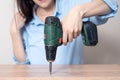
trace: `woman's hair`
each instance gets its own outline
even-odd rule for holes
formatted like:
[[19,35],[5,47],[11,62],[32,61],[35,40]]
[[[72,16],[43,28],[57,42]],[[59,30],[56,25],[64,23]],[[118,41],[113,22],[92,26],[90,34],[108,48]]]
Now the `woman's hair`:
[[34,4],[33,0],[17,0],[17,5],[19,13],[25,18],[26,18],[25,24],[29,23],[32,19],[33,17],[33,9],[35,4]]

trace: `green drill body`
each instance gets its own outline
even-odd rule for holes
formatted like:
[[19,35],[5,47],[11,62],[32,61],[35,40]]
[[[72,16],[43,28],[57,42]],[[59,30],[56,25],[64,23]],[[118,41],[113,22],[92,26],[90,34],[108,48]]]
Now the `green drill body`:
[[[62,43],[62,37],[63,33],[62,30],[62,26],[60,22],[59,18],[52,16],[48,16],[50,17],[47,17],[45,21],[44,34],[45,39],[44,40],[46,52],[46,58],[49,63],[50,61],[50,73],[51,71],[52,62],[55,60],[57,47],[61,45]],[[83,43],[87,46],[95,46],[97,43],[98,42],[97,29],[96,25],[89,21],[87,22],[83,22],[82,31],[81,33],[83,37]]]
[[44,40],[46,52],[46,58],[48,62],[53,62],[55,60],[57,47],[62,44],[62,40],[61,42],[62,38],[62,32],[63,34],[62,30],[62,26],[59,19],[56,17],[51,16],[47,17],[45,21],[44,34],[45,39]]
[[44,34],[45,40],[45,44],[49,46],[58,46],[62,44],[62,43],[59,42],[59,41],[62,37],[62,26],[61,25],[56,23],[56,22],[52,23],[51,25],[45,24],[45,31],[44,29],[45,36]]

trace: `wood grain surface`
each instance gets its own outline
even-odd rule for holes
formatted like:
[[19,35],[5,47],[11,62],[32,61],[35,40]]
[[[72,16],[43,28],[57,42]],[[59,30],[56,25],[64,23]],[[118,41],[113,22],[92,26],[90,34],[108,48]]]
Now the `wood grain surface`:
[[105,65],[53,65],[53,68],[52,75],[49,74],[49,66],[47,65],[0,65],[0,80],[120,80],[120,65],[107,65],[103,64]]

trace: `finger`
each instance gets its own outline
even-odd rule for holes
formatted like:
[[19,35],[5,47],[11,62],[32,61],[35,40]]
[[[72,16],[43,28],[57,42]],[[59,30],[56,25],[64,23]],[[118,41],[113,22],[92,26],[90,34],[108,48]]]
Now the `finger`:
[[80,29],[77,33],[77,37],[78,36],[81,34],[81,30]]
[[77,33],[74,33],[73,38],[75,38],[79,35]]
[[66,45],[67,43],[67,33],[65,32],[63,32],[63,44]]
[[74,31],[73,38],[76,38],[78,34],[78,30],[76,28]]
[[81,24],[79,24],[80,26],[77,33],[77,35],[78,37],[81,33],[82,28]]
[[69,33],[68,36],[68,40],[70,43],[73,39],[73,33]]

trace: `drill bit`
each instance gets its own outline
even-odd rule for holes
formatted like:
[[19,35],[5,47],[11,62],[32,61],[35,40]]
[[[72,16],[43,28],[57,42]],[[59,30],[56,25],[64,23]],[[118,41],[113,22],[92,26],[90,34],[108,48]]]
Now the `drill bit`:
[[49,70],[51,76],[52,73],[52,62],[49,62]]

